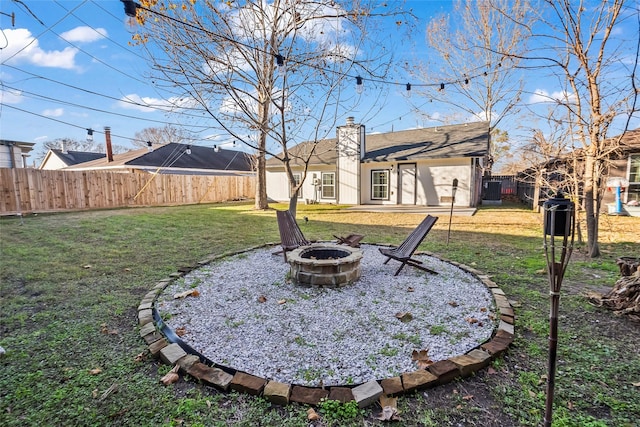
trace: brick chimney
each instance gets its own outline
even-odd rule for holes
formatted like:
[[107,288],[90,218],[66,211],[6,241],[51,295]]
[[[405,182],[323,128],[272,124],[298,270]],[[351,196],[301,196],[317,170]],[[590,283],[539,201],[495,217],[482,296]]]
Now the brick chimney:
[[113,162],[113,154],[111,140],[110,127],[106,127],[104,128],[105,134],[106,152],[107,162]]

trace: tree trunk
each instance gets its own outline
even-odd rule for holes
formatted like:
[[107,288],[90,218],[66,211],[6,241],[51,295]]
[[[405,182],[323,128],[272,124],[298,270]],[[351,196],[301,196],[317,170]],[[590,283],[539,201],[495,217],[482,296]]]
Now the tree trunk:
[[255,202],[254,208],[261,210],[268,209],[268,202],[266,186],[266,161],[264,148],[266,148],[265,142],[266,138],[261,135],[259,145],[259,152],[257,156],[257,168]]
[[584,193],[584,199],[585,215],[587,234],[587,255],[590,257],[600,257],[600,252],[598,242],[598,213],[596,207],[595,198],[597,194],[595,187],[595,172],[596,168],[594,155],[587,153],[585,160]]

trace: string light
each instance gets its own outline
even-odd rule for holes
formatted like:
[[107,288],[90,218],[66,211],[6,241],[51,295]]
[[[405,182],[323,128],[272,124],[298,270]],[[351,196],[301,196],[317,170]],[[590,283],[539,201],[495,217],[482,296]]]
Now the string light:
[[284,77],[286,73],[286,67],[284,62],[284,58],[282,55],[278,54],[276,56],[276,61],[278,74],[280,77]]
[[364,90],[363,81],[362,77],[361,76],[357,76],[356,79],[356,91],[358,94],[362,94]]
[[88,128],[87,131],[86,141],[89,142],[93,142],[93,130],[90,128]]
[[188,155],[192,154],[191,153],[191,145],[187,145],[187,147],[185,153]]
[[[172,17],[153,10],[143,6],[131,0],[121,0],[125,8],[125,14],[129,17],[136,17],[137,9],[141,9],[151,13],[176,22],[189,27],[200,30],[206,33],[214,35],[243,46],[247,48],[261,51],[258,48],[224,36],[220,34],[216,34],[205,28],[194,25],[187,22],[180,21]],[[283,76],[286,71],[285,62],[286,58],[279,54],[275,54],[278,75]],[[360,76],[356,76],[356,93],[361,94],[364,90],[364,85],[363,83],[365,79]],[[396,83],[378,79],[366,79],[371,81],[386,84],[394,84],[398,85],[400,83]],[[433,83],[426,83],[416,85],[422,87],[433,87],[438,85]],[[468,85],[470,78],[479,77],[481,74],[469,77],[465,76],[464,83]],[[326,72],[334,72],[336,71],[322,68],[314,67]],[[449,84],[461,83],[461,80],[445,82]],[[444,91],[445,81],[440,84],[440,91]],[[301,62],[290,59],[287,60],[302,65],[306,65]],[[407,91],[410,91],[411,84],[407,83]],[[485,70],[481,75],[488,76],[488,72]],[[502,67],[502,62],[498,62],[497,68]],[[344,76],[350,77],[346,73]]]
[[134,1],[128,0],[120,0],[124,3],[125,14],[124,25],[128,32],[134,32],[136,28],[137,24],[137,8],[141,6]]
[[411,85],[412,84],[408,83],[406,85],[406,91],[407,97],[410,97],[411,95]]

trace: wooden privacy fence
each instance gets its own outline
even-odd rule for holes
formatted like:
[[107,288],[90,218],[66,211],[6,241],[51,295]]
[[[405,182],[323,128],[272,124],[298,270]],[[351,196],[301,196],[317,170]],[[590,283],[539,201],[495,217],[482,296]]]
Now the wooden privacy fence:
[[166,174],[104,172],[100,171],[79,171],[45,170],[22,168],[12,169],[0,167],[0,215],[8,215],[22,213],[67,211],[74,210],[144,206],[176,205],[219,202],[251,198],[255,197],[255,176],[170,175]]

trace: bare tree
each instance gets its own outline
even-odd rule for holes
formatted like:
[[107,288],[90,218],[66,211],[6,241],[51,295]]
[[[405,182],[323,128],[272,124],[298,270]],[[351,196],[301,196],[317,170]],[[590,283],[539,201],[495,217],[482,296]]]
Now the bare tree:
[[499,131],[499,125],[505,117],[518,111],[518,105],[523,88],[523,81],[517,68],[519,57],[527,50],[526,30],[514,21],[523,22],[528,19],[530,7],[528,0],[457,0],[451,13],[434,18],[427,25],[427,43],[438,54],[437,59],[419,68],[417,74],[427,85],[426,94],[453,108],[452,116],[458,117],[463,113],[462,120],[489,121],[492,134],[489,165],[507,153],[508,135],[504,130]]
[[[531,37],[536,39],[538,47],[525,55],[519,57],[527,67],[534,68],[546,67],[551,70],[553,79],[560,88],[561,96],[549,96],[549,100],[564,111],[555,117],[565,128],[577,145],[581,165],[580,183],[573,188],[580,188],[580,192],[575,194],[585,211],[587,235],[587,254],[592,257],[599,257],[598,230],[601,202],[604,188],[603,175],[608,165],[609,156],[618,148],[620,138],[627,129],[633,114],[637,113],[637,71],[640,36],[639,13],[637,3],[620,0],[593,2],[566,0],[546,0],[540,11],[538,25],[533,27],[524,22],[520,23],[522,28],[531,31]],[[608,136],[612,125],[619,137],[613,138]],[[631,25],[632,31],[621,31],[624,24]],[[503,10],[504,17],[509,16],[508,11]]]
[[132,143],[134,146],[143,147],[147,146],[147,142],[151,142],[153,144],[164,144],[174,142],[181,143],[192,140],[192,136],[191,133],[184,129],[175,127],[170,125],[166,125],[163,127],[149,127],[135,133]]
[[[141,20],[146,28],[135,38],[149,49],[149,56],[158,75],[156,82],[179,90],[215,122],[214,127],[255,150],[258,176],[255,205],[257,209],[267,208],[265,161],[267,154],[275,155],[284,163],[293,194],[290,205],[294,208],[298,185],[294,179],[288,145],[294,138],[300,141],[317,141],[334,131],[336,120],[360,100],[344,88],[355,83],[354,74],[382,78],[391,63],[390,56],[381,55],[384,46],[369,43],[367,29],[376,17],[389,15],[389,8],[375,2],[315,0],[275,0],[268,2],[259,0],[179,2],[168,6],[155,0],[144,0]],[[312,149],[301,162],[306,166]],[[161,48],[158,52],[151,49],[152,42]],[[382,8],[377,13],[374,6]]]

